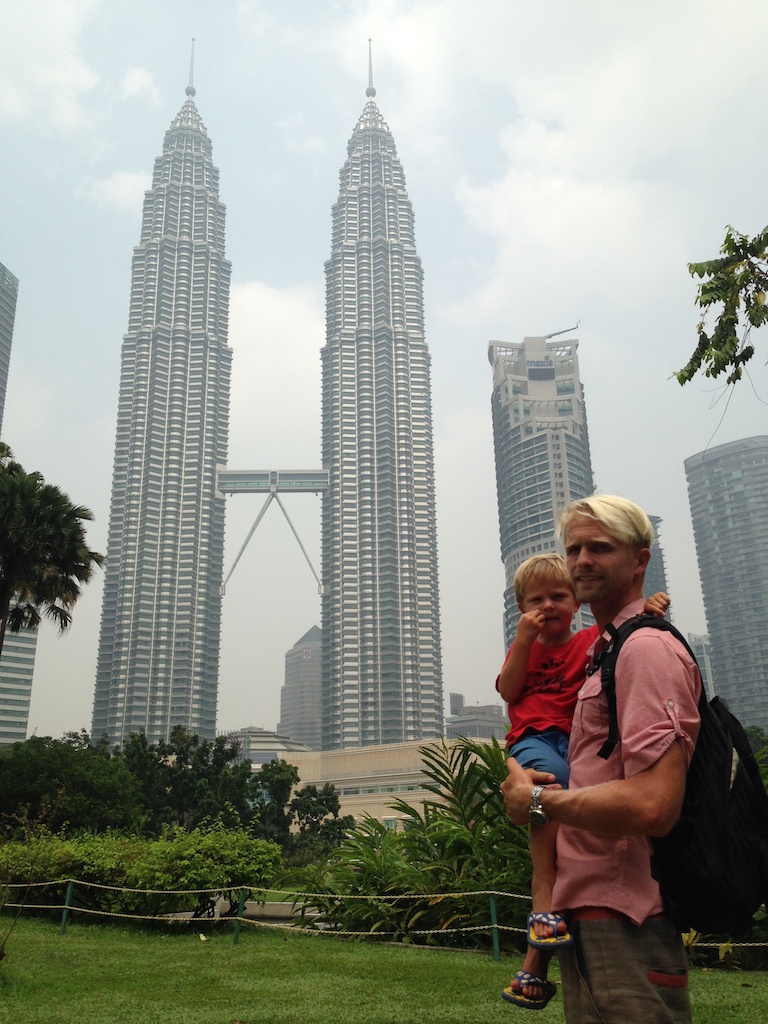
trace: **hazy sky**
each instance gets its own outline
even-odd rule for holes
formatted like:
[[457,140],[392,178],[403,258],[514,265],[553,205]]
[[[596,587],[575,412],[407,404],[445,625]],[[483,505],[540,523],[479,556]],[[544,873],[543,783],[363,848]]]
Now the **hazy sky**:
[[[131,255],[139,239],[142,199],[166,131],[185,99],[192,36],[196,38],[195,101],[211,138],[227,214],[227,254],[233,265],[229,343],[234,348],[230,468],[315,468],[320,462],[320,349],[324,339],[324,261],[329,257],[331,213],[348,139],[366,101],[369,37],[373,37],[375,100],[394,134],[416,216],[417,247],[425,269],[426,326],[432,366],[445,693],[464,692],[469,703],[489,703],[501,658],[503,569],[500,559],[490,408],[489,339],[516,341],[576,325],[597,487],[630,497],[660,517],[675,621],[686,632],[705,628],[682,460],[710,445],[768,432],[766,343],[730,403],[722,387],[704,379],[682,389],[671,377],[695,345],[695,288],[686,263],[716,256],[727,223],[751,234],[768,223],[765,55],[768,7],[762,0],[647,0],[642,4],[557,0],[218,0],[3,0],[0,14],[0,260],[21,280],[2,437],[28,470],[38,470],[95,513],[88,542],[105,552],[122,335],[127,327]],[[316,583],[276,504],[272,505],[231,579],[224,602],[218,726],[276,725],[286,650],[320,618]],[[46,622],[39,643],[29,728],[43,735],[90,726],[101,601],[101,574],[76,607],[72,630],[63,638]],[[296,495],[285,503],[319,572],[320,498]],[[226,573],[260,508],[260,498],[228,498]]]

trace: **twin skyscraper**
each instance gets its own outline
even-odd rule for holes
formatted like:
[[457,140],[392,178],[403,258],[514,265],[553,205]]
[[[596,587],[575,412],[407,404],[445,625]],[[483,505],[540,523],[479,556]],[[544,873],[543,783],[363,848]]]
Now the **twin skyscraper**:
[[[119,744],[138,731],[155,743],[179,724],[207,739],[215,737],[221,614],[225,499],[216,479],[227,463],[232,352],[228,339],[230,264],[225,257],[225,217],[210,140],[194,101],[191,75],[186,101],[167,132],[144,203],[141,237],[133,256],[129,326],[123,341],[106,572],[91,736]],[[332,215],[331,255],[326,264],[326,341],[322,351],[322,576],[322,746],[327,749],[436,738],[443,732],[442,683],[429,351],[424,336],[422,269],[415,245],[413,212],[392,135],[375,102],[370,75],[365,108],[352,133]]]

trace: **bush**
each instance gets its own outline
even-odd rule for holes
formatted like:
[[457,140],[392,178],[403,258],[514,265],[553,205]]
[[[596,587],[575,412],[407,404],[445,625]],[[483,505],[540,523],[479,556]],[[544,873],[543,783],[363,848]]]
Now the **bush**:
[[[219,821],[187,831],[179,827],[167,831],[157,840],[106,833],[63,838],[43,832],[25,842],[10,841],[0,845],[0,877],[6,885],[34,883],[24,902],[42,905],[64,903],[69,878],[86,884],[75,887],[75,906],[106,913],[152,916],[199,909],[203,902],[193,890],[211,890],[226,893],[243,888],[265,888],[273,882],[282,866],[281,851],[274,843],[254,838],[244,830],[227,830]],[[134,889],[138,892],[124,892],[120,889]]]
[[[486,745],[463,739],[454,746],[422,747],[427,789],[435,798],[425,801],[421,813],[400,800],[390,805],[405,819],[404,831],[392,831],[371,817],[363,820],[324,865],[293,873],[293,879],[314,895],[298,900],[302,913],[319,912],[323,923],[347,932],[359,932],[404,941],[448,945],[487,946],[491,939],[488,895],[469,896],[474,891],[529,892],[531,871],[527,830],[514,827],[507,818],[499,788],[506,775],[505,752],[496,741]],[[501,899],[497,908],[499,925],[522,929],[529,906],[526,902]],[[518,946],[519,939],[504,944]]]

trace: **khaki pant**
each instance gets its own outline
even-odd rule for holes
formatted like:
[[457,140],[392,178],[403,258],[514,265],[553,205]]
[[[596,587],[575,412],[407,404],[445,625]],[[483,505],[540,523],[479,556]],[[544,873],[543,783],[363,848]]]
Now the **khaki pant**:
[[653,918],[639,927],[620,919],[578,921],[573,923],[574,945],[561,950],[560,960],[566,1024],[691,1024],[691,1013],[688,985],[687,959],[679,933],[666,918]]

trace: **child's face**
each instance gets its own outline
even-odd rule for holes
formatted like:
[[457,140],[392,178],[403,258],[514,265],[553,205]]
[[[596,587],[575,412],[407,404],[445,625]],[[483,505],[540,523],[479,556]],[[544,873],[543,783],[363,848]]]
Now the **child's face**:
[[570,631],[572,619],[579,606],[571,588],[562,580],[550,579],[534,580],[529,582],[521,609],[524,612],[540,611],[545,618],[541,633],[545,635],[557,635]]

